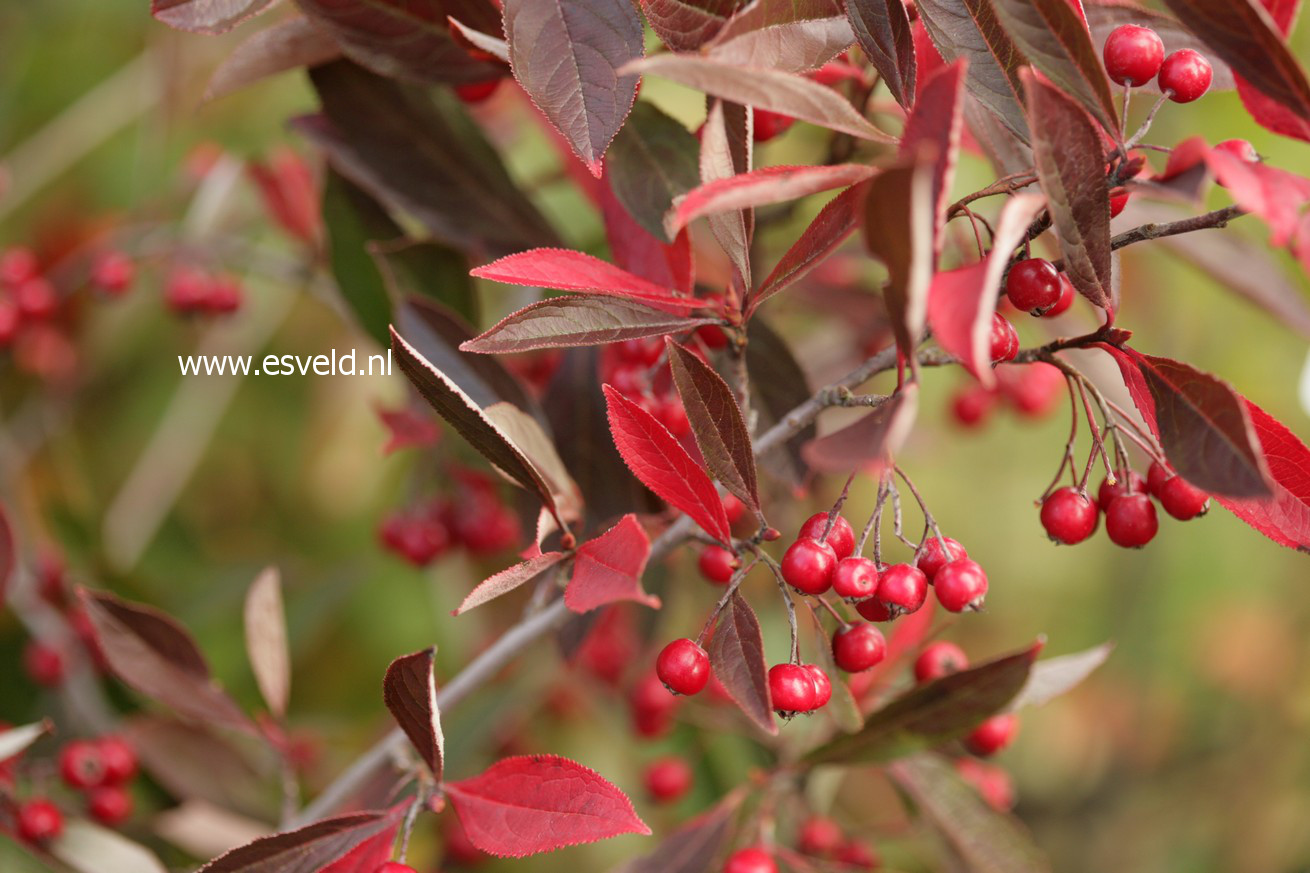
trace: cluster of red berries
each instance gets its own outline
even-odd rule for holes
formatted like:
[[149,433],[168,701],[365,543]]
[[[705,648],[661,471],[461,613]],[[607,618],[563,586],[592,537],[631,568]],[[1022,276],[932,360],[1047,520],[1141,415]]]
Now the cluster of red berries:
[[210,316],[229,315],[239,310],[243,302],[244,294],[240,281],[236,277],[228,275],[212,275],[194,266],[178,265],[171,270],[165,281],[164,294],[165,303],[170,310],[179,315],[205,315]]
[[417,567],[427,566],[457,546],[463,546],[471,555],[479,556],[500,553],[518,544],[521,537],[521,527],[518,517],[501,499],[494,485],[489,479],[465,471],[455,474],[458,482],[457,494],[450,498],[439,498],[413,508],[389,514],[380,525],[378,535],[383,547]]
[[781,563],[781,571],[785,581],[802,594],[818,596],[829,590],[855,604],[858,612],[869,621],[889,621],[901,615],[915,612],[924,604],[930,585],[943,607],[953,612],[980,608],[989,583],[980,565],[969,558],[961,545],[951,538],[928,537],[919,548],[915,562],[880,567],[873,559],[856,555],[853,529],[843,516],[817,513],[802,526],[797,539],[788,549]]
[[[796,848],[802,854],[826,863],[836,865],[836,869],[855,871],[877,870],[881,863],[880,857],[867,842],[847,836],[838,823],[827,817],[813,816],[802,823],[797,833]],[[722,869],[723,873],[778,873],[779,868],[772,852],[762,846],[752,846],[734,851],[727,859]]]
[[1153,498],[1174,518],[1184,521],[1203,515],[1209,508],[1209,495],[1189,483],[1160,462],[1152,462],[1146,479],[1131,471],[1114,482],[1103,481],[1094,500],[1083,489],[1067,486],[1055,490],[1042,501],[1040,516],[1042,525],[1051,539],[1060,544],[1072,545],[1088,539],[1098,527],[1100,514],[1104,513],[1107,536],[1117,545],[1127,548],[1140,548],[1155,538],[1159,524]]
[[[925,646],[916,659],[913,669],[916,683],[922,684],[936,680],[968,668],[968,657],[958,645],[945,641],[938,641]],[[979,757],[990,757],[1009,745],[1018,733],[1018,716],[1012,713],[1002,713],[990,717],[982,722],[964,738],[963,744],[969,752]]]
[[[38,560],[35,571],[38,595],[63,616],[71,633],[94,667],[103,672],[106,668],[103,652],[99,646],[92,623],[84,608],[69,596],[65,567],[61,559],[52,553],[47,553]],[[63,683],[68,671],[68,653],[58,644],[43,638],[32,638],[26,645],[23,652],[23,670],[34,684],[47,688],[57,687]]]
[[960,387],[952,397],[950,403],[951,415],[960,426],[971,429],[982,427],[997,408],[1003,405],[1010,407],[1023,418],[1035,419],[1043,417],[1055,409],[1064,391],[1065,383],[1063,374],[1053,365],[1043,362],[1002,368],[997,371],[997,387],[988,389],[972,378]]
[[[690,422],[675,386],[668,365],[657,366],[663,357],[665,345],[660,337],[624,341],[603,348],[600,363],[601,381],[640,405],[655,418],[674,436],[680,439],[689,438],[691,434]],[[722,331],[716,328],[718,336],[722,337]]]
[[1118,84],[1130,87],[1142,86],[1155,77],[1160,90],[1176,103],[1189,103],[1204,95],[1212,83],[1213,73],[1211,65],[1203,55],[1193,49],[1181,49],[1166,56],[1163,42],[1153,29],[1137,25],[1128,24],[1117,27],[1107,38],[1103,52],[1104,63],[1109,77]]
[[[78,740],[67,743],[58,755],[58,769],[63,782],[70,788],[82,794],[88,815],[107,827],[117,826],[129,818],[133,808],[132,798],[126,787],[136,775],[138,766],[135,752],[125,740],[116,736],[106,736],[91,740]],[[36,796],[15,804],[12,810],[14,831],[22,841],[41,846],[59,837],[63,830],[64,815],[59,806],[48,797]],[[4,781],[11,781],[14,760],[5,761]]]

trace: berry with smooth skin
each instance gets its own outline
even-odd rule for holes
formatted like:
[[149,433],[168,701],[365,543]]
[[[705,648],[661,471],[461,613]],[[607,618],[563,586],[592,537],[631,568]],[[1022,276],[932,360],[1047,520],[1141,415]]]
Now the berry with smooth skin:
[[130,818],[133,810],[132,796],[122,786],[108,785],[96,788],[87,794],[87,812],[99,823],[108,827],[115,827]]
[[705,650],[693,640],[684,638],[675,640],[666,645],[657,658],[656,671],[660,679],[671,693],[690,696],[699,693],[708,683],[710,676],[710,664],[709,657]]
[[1161,486],[1158,498],[1163,509],[1175,519],[1186,521],[1205,514],[1209,507],[1209,494],[1189,483],[1180,476],[1174,475]]
[[1118,26],[1107,38],[1103,51],[1103,57],[1107,73],[1112,80],[1120,85],[1139,86],[1144,85],[1157,75],[1164,59],[1164,46],[1162,40],[1152,29],[1132,24]]
[[964,740],[965,747],[973,754],[982,757],[988,757],[995,754],[1010,744],[1016,735],[1018,728],[1018,717],[1011,712],[990,717],[975,728]]
[[44,687],[55,687],[62,683],[65,675],[64,656],[54,647],[37,640],[31,640],[23,650],[23,664],[28,677],[35,683]]
[[797,713],[808,712],[816,707],[817,691],[813,676],[804,666],[788,663],[781,663],[769,668],[768,679],[771,698],[775,711],[785,716]]
[[1146,492],[1159,499],[1165,483],[1176,474],[1166,466],[1157,461],[1153,461],[1149,467],[1146,482]]
[[962,386],[956,391],[951,400],[951,412],[956,422],[964,428],[977,428],[984,424],[989,417],[997,402],[997,393],[976,383]]
[[679,699],[671,694],[658,675],[653,672],[643,676],[635,682],[629,694],[629,702],[634,729],[639,736],[651,738],[663,735],[672,727],[674,714],[680,703]]
[[762,109],[756,108],[753,113],[753,121],[752,136],[755,143],[762,143],[770,141],[783,133],[793,125],[795,119],[789,116]]
[[825,542],[831,547],[839,560],[849,557],[854,553],[855,537],[853,529],[849,522],[841,515],[836,516],[826,538],[823,535],[828,523],[828,512],[820,512],[810,517],[801,528],[798,534],[798,539],[806,538]]
[[34,844],[43,844],[58,837],[63,831],[63,815],[53,803],[43,798],[36,798],[23,803],[18,806],[15,818],[19,838],[26,842]]
[[31,249],[20,246],[16,246],[6,249],[0,256],[0,285],[12,289],[40,275],[40,263],[38,257]]
[[1098,518],[1097,506],[1083,491],[1067,485],[1051,493],[1041,504],[1040,519],[1043,527],[1051,539],[1059,544],[1072,545],[1085,541],[1096,529]]
[[881,601],[876,597],[861,601],[855,604],[856,611],[869,622],[885,622],[893,620],[896,616],[891,611],[886,604]]
[[682,758],[670,756],[656,760],[647,767],[644,773],[644,782],[648,794],[658,803],[672,803],[684,796],[691,787],[693,780],[693,773],[690,766]]
[[1043,313],[1044,318],[1053,318],[1063,314],[1072,306],[1076,293],[1071,281],[1065,273],[1060,273],[1060,294],[1055,304]]
[[861,556],[853,556],[838,561],[832,575],[832,590],[839,596],[852,601],[859,601],[875,596],[879,586],[879,572],[876,564],[872,559]]
[[1105,478],[1097,490],[1096,502],[1101,511],[1105,510],[1113,499],[1131,493],[1146,493],[1146,484],[1142,477],[1135,472],[1130,471],[1127,482],[1120,476],[1113,485]]
[[69,787],[81,790],[98,787],[106,782],[106,772],[99,744],[84,740],[77,740],[68,743],[61,749],[58,761],[60,776]]
[[915,660],[913,671],[917,683],[922,683],[932,681],[968,668],[968,660],[964,651],[956,644],[946,641],[937,641],[926,646]]
[[727,858],[721,873],[779,873],[779,869],[772,855],[763,848],[755,847],[749,847],[734,852]]
[[878,588],[877,599],[887,606],[894,616],[912,613],[918,610],[926,600],[928,584],[927,577],[923,571],[911,564],[897,564],[887,567],[882,573]]
[[804,854],[820,858],[833,858],[845,842],[845,836],[841,827],[833,819],[823,816],[812,816],[803,822],[797,832],[797,849]]
[[814,685],[815,697],[810,711],[824,707],[830,700],[832,695],[832,688],[831,681],[827,674],[817,664],[808,664],[803,667],[809,674]]
[[939,538],[931,534],[922,544],[915,562],[915,566],[922,571],[931,585],[937,572],[949,562],[968,557],[967,551],[958,541],[950,537]]
[[948,563],[937,573],[934,584],[934,590],[941,606],[951,612],[961,612],[967,609],[980,609],[988,589],[988,579],[981,566],[971,559],[965,558]]
[[849,673],[856,673],[870,669],[883,661],[886,655],[886,641],[880,630],[871,624],[858,624],[839,629],[833,634],[831,646],[834,660],[837,667]]
[[1060,275],[1052,263],[1042,258],[1028,258],[1017,263],[1010,269],[1006,281],[1006,293],[1012,305],[1021,310],[1027,311],[1035,315],[1040,315],[1056,304],[1060,296]]
[[831,587],[832,577],[837,564],[837,557],[831,545],[813,539],[803,538],[794,542],[785,553],[781,563],[781,572],[785,581],[799,592],[811,595],[821,595]]
[[1125,548],[1139,548],[1150,542],[1158,532],[1158,519],[1154,504],[1146,494],[1130,494],[1113,499],[1106,510],[1106,532],[1113,543]]
[[135,279],[135,263],[125,254],[118,251],[107,251],[98,255],[91,268],[91,283],[97,289],[112,296],[119,296],[129,289]]
[[138,764],[135,749],[124,739],[116,735],[106,735],[96,740],[105,774],[104,784],[119,785],[124,784],[136,776]]
[[725,584],[729,582],[740,563],[737,557],[730,551],[720,546],[708,545],[701,552],[698,559],[698,567],[703,577],[709,581],[718,584]]
[[995,312],[990,337],[990,358],[993,363],[999,363],[1013,360],[1019,351],[1020,343],[1016,330],[1010,322],[1002,315]]
[[834,859],[841,865],[843,870],[870,871],[877,869],[881,863],[881,858],[867,842],[853,839],[845,843],[838,851]]
[[725,494],[722,498],[722,504],[724,508],[727,519],[730,525],[736,525],[745,516],[746,510],[745,504],[738,498],[730,494]]
[[1158,83],[1161,91],[1168,93],[1170,99],[1177,103],[1187,103],[1195,101],[1206,93],[1212,83],[1213,69],[1208,60],[1197,51],[1190,49],[1179,49],[1165,58],[1159,72]]

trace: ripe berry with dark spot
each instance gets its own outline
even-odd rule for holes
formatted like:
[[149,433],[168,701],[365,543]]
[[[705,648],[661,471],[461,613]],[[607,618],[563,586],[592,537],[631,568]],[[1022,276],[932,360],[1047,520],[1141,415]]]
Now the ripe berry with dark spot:
[[1016,308],[1039,315],[1057,303],[1060,295],[1060,275],[1051,262],[1041,258],[1029,258],[1015,264],[1010,270],[1006,279],[1006,293],[1012,303]]
[[871,624],[858,624],[842,628],[835,632],[832,639],[832,650],[834,661],[837,667],[847,672],[856,673],[870,669],[883,661],[886,655],[886,641],[880,630]]
[[1111,80],[1121,85],[1138,86],[1145,84],[1155,77],[1160,70],[1164,55],[1164,46],[1162,40],[1152,29],[1132,24],[1118,26],[1107,38],[1103,52],[1106,70]]
[[57,838],[63,831],[63,815],[53,803],[43,798],[31,799],[19,805],[16,814],[17,832],[20,839],[32,844],[43,844]]
[[1063,314],[1072,306],[1076,293],[1071,281],[1066,274],[1060,273],[1060,294],[1055,304],[1043,313],[1043,317],[1053,318]]
[[888,606],[893,615],[908,614],[917,611],[923,604],[926,599],[928,584],[926,575],[918,568],[909,564],[898,564],[887,567],[882,573],[878,588],[877,599]]
[[1162,493],[1164,484],[1176,474],[1169,468],[1157,461],[1153,461],[1149,467],[1146,482],[1146,493],[1150,494],[1158,499]]
[[813,676],[805,667],[797,664],[781,663],[770,668],[768,675],[769,688],[774,709],[780,714],[787,716],[795,713],[808,712],[815,708],[817,692]]
[[710,675],[710,664],[708,655],[704,649],[693,640],[684,638],[675,640],[666,645],[657,658],[656,671],[660,679],[672,693],[691,696],[699,693],[708,683]]
[[738,559],[732,552],[719,546],[709,545],[702,549],[698,559],[698,566],[701,573],[707,580],[720,584],[727,584],[740,564]]
[[836,516],[826,538],[822,537],[828,522],[828,512],[820,512],[810,517],[801,528],[798,534],[798,539],[806,538],[816,540],[822,540],[831,546],[838,560],[849,557],[854,553],[855,541],[854,531],[849,522],[841,515]]
[[989,757],[1009,745],[1017,734],[1018,726],[1018,717],[1011,712],[990,717],[973,730],[964,740],[965,747],[973,754],[982,757]]
[[1127,482],[1120,476],[1113,485],[1106,478],[1098,488],[1096,502],[1100,510],[1104,512],[1114,498],[1130,493],[1146,493],[1146,484],[1142,477],[1135,472],[1130,471]]
[[879,572],[876,564],[872,559],[861,556],[854,556],[838,561],[832,576],[832,589],[838,596],[854,601],[863,600],[876,595],[879,585]]
[[1208,60],[1197,51],[1190,49],[1179,49],[1165,58],[1159,72],[1158,83],[1162,92],[1167,92],[1171,100],[1178,103],[1189,103],[1203,96],[1209,88],[1213,77],[1213,70]]
[[1147,544],[1158,532],[1158,522],[1156,510],[1149,496],[1142,494],[1130,494],[1113,499],[1106,511],[1106,532],[1113,543],[1126,548],[1139,548]]
[[1161,505],[1169,515],[1176,519],[1186,521],[1205,514],[1209,507],[1209,495],[1189,483],[1180,476],[1175,475],[1164,483],[1160,489],[1159,498]]
[[938,679],[962,670],[968,668],[968,659],[963,650],[955,644],[947,641],[937,641],[926,646],[916,659],[913,668],[916,682],[922,683]]
[[761,847],[749,847],[737,851],[729,856],[722,869],[722,873],[778,873],[779,869],[771,854]]
[[115,827],[130,818],[133,810],[132,796],[123,787],[115,785],[106,785],[95,789],[87,795],[87,811],[97,822],[108,827]]
[[693,782],[693,774],[691,768],[682,758],[670,756],[653,761],[645,770],[644,779],[646,790],[653,800],[660,803],[673,803],[686,794]]
[[950,537],[939,538],[931,534],[923,543],[916,559],[915,564],[924,574],[931,585],[937,572],[950,561],[968,557],[967,551],[958,541]]
[[830,701],[832,694],[832,688],[831,681],[827,674],[816,664],[808,664],[803,667],[809,674],[814,685],[815,693],[814,702],[810,711],[823,707]]
[[802,823],[797,834],[797,849],[804,854],[821,858],[833,858],[845,840],[845,836],[840,826],[830,818],[822,816],[812,816]]
[[1084,541],[1095,531],[1098,519],[1097,506],[1083,491],[1067,486],[1056,490],[1043,501],[1040,513],[1041,522],[1049,537],[1055,542],[1070,545]]
[[61,778],[69,787],[80,790],[98,787],[106,782],[106,771],[101,751],[97,743],[84,740],[68,742],[61,750],[58,761]]
[[855,604],[857,612],[869,622],[883,622],[890,621],[895,618],[888,606],[876,597],[861,601]]
[[967,558],[947,563],[937,574],[934,583],[934,589],[941,606],[951,612],[961,612],[967,609],[980,609],[988,589],[988,578],[979,563]]
[[995,312],[990,337],[990,357],[993,363],[999,363],[1012,360],[1016,357],[1020,345],[1018,336],[1012,324],[1002,315]]
[[818,595],[827,591],[831,586],[831,579],[837,563],[837,558],[832,546],[812,539],[802,538],[793,543],[784,556],[781,563],[781,571],[785,581],[803,594]]

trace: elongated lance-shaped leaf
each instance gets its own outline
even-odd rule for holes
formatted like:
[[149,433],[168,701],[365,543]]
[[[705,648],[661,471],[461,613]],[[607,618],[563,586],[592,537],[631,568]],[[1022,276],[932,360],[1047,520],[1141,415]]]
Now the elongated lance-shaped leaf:
[[935,268],[942,248],[950,191],[954,178],[960,143],[964,102],[964,85],[968,64],[967,60],[961,59],[930,74],[923,83],[921,98],[908,116],[899,151],[901,158],[911,160],[922,151],[932,155],[932,187],[930,199],[932,205],[933,237],[932,261]]
[[[710,102],[706,121],[702,130],[699,162],[701,183],[707,184],[735,177],[751,171],[753,158],[753,110],[746,106],[715,99]],[[750,249],[754,226],[754,210],[744,209],[734,213],[709,215],[708,223],[716,239],[733,264],[745,288],[751,284]]]
[[631,116],[615,138],[607,156],[605,173],[614,195],[636,221],[648,232],[665,243],[671,242],[676,234],[666,234],[662,221],[676,199],[699,184],[699,144],[695,136],[678,121],[664,113],[648,102],[642,101],[635,105]]
[[767,299],[795,282],[820,263],[854,233],[862,216],[866,188],[863,183],[847,189],[832,200],[823,208],[799,238],[777,263],[772,271],[749,298],[747,313],[748,318]]
[[835,188],[845,188],[868,179],[876,172],[873,168],[854,164],[824,166],[775,166],[712,181],[696,188],[677,200],[676,207],[666,218],[666,229],[672,235],[699,217],[784,202]]
[[549,348],[562,348],[597,345],[688,331],[718,321],[714,318],[678,316],[624,299],[579,296],[548,299],[524,308],[510,315],[481,335],[460,345],[460,350],[485,354],[499,354]]
[[858,43],[879,73],[894,98],[904,107],[910,107],[915,101],[917,64],[911,25],[904,0],[847,0],[846,10]]
[[866,248],[886,265],[889,275],[884,290],[884,297],[898,346],[907,359],[912,357],[926,321],[927,297],[933,268],[932,259],[933,216],[932,195],[932,153],[927,150],[886,169],[870,181],[865,200],[863,229]]
[[383,682],[383,694],[385,705],[431,772],[435,782],[441,784],[444,764],[444,737],[436,697],[436,685],[434,672],[435,646],[424,650],[398,658],[388,666]]
[[713,672],[729,695],[751,721],[770,734],[778,734],[770,696],[762,635],[757,617],[740,592],[734,592],[721,613],[708,649]]

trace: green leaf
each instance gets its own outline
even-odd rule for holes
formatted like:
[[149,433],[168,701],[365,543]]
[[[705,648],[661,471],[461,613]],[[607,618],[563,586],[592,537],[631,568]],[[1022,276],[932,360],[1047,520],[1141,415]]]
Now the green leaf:
[[340,294],[364,330],[384,347],[389,343],[388,326],[392,319],[392,304],[383,278],[367,249],[370,242],[382,239],[395,239],[403,234],[378,201],[329,167],[322,202],[322,212],[326,229],[329,263]]

